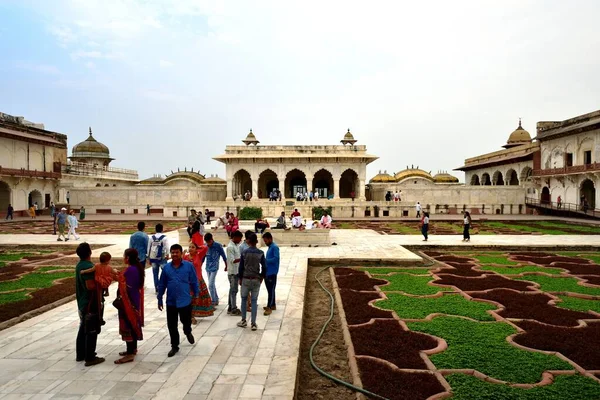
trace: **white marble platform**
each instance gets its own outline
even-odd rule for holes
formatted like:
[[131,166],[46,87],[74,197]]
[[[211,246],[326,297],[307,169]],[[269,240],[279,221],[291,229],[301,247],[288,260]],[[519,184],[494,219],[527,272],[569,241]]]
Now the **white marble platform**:
[[[277,400],[292,399],[295,385],[304,300],[304,288],[309,258],[347,259],[356,258],[381,260],[402,258],[416,261],[420,258],[401,246],[426,243],[417,235],[383,236],[369,230],[331,230],[331,238],[337,246],[312,248],[281,248],[282,259],[277,288],[277,309],[269,316],[258,315],[258,331],[235,327],[240,318],[226,315],[227,278],[222,269],[217,278],[217,288],[222,300],[215,316],[202,320],[193,328],[197,344],[182,343],[180,352],[173,358],[166,357],[170,347],[165,313],[157,311],[153,288],[147,290],[145,301],[146,326],[136,362],[117,366],[113,362],[125,347],[118,334],[116,310],[109,306],[105,317],[107,324],[99,338],[97,352],[108,360],[103,364],[89,368],[75,361],[75,339],[79,322],[75,302],[69,303],[0,332],[0,399],[198,399],[254,399]],[[541,245],[600,245],[600,236],[490,236],[473,236],[472,243],[523,245],[534,247]],[[53,235],[0,235],[0,244],[40,244],[48,247],[58,243]],[[121,254],[128,245],[128,235],[87,235],[81,238],[93,244],[114,243],[107,250],[114,254]],[[462,244],[460,236],[432,236],[429,244]],[[266,291],[263,286],[259,299],[261,307],[266,301]],[[148,269],[146,286],[152,287],[152,275]],[[177,241],[177,232],[168,234],[173,243]]]

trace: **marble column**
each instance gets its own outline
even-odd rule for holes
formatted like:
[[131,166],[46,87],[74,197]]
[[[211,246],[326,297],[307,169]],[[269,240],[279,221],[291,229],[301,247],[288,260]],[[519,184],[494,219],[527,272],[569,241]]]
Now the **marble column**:
[[309,192],[313,191],[313,180],[312,178],[308,178],[306,179],[307,183],[306,188],[307,186],[307,192]]
[[253,179],[252,182],[252,191],[251,189],[252,194],[252,198],[253,200],[258,199],[258,180]]
[[366,200],[365,187],[365,182],[364,180],[360,180],[359,183],[358,198],[360,201],[364,201]]
[[334,198],[337,199],[339,198],[339,188],[340,180],[338,179],[334,179],[334,185],[333,190]]
[[232,201],[233,199],[233,183],[231,179],[228,179],[227,182],[227,190],[226,201]]

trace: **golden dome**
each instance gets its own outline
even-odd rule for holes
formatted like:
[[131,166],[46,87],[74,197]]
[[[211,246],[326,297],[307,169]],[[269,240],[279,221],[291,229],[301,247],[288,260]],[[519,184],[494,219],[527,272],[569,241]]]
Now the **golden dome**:
[[251,144],[257,145],[259,142],[255,136],[252,132],[252,130],[251,128],[247,136],[242,142],[248,146]]
[[207,177],[200,182],[202,184],[222,184],[226,183],[226,180],[217,176],[209,176],[211,177]]
[[394,178],[398,182],[408,178],[421,178],[426,179],[432,181],[433,179],[430,173],[425,171],[418,168],[408,168],[395,174]]
[[370,180],[370,183],[391,183],[395,182],[395,181],[394,177],[388,174],[387,175],[387,171],[382,172],[380,170],[379,173]]
[[72,150],[72,156],[76,158],[79,157],[110,158],[110,153],[108,147],[101,143],[96,140],[92,135],[92,131],[90,126],[89,131],[89,137],[84,141],[75,145]]
[[432,177],[435,183],[458,183],[459,179],[454,176],[451,175],[446,172],[440,172]]
[[349,128],[348,129],[342,140],[340,142],[345,145],[347,144],[351,144],[352,145],[358,141],[356,140],[355,140]]
[[510,135],[506,145],[503,147],[511,147],[517,145],[529,143],[532,141],[531,136],[529,132],[522,128],[521,121],[519,118],[519,125]]

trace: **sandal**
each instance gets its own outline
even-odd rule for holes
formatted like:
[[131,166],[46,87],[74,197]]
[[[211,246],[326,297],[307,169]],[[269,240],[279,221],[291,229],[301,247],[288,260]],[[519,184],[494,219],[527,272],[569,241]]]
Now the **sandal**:
[[[129,355],[126,351],[122,352],[119,352],[118,355],[123,357]],[[137,355],[137,349],[134,353],[134,355]]]
[[123,364],[131,362],[135,361],[134,360],[135,356],[132,355],[129,357],[130,356],[126,356],[120,359],[114,361],[115,364]]

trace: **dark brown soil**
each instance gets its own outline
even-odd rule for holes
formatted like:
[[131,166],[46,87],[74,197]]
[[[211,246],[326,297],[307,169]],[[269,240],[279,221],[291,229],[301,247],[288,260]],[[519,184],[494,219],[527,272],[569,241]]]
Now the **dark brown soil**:
[[597,285],[599,285],[600,287],[600,276],[587,276],[583,275],[585,276],[578,276],[579,278],[587,280],[586,284]]
[[437,275],[442,279],[440,280],[436,280],[434,284],[455,286],[464,291],[481,291],[489,289],[502,288],[508,288],[523,291],[532,291],[529,287],[532,283],[521,281],[515,281],[499,275],[489,275],[482,277],[466,277],[456,276],[438,273]]
[[518,293],[504,289],[498,289],[485,293],[471,293],[471,296],[478,299],[483,299],[495,301],[505,306],[505,309],[497,313],[505,318],[526,319],[531,319],[548,324],[572,327],[578,326],[577,320],[582,319],[599,319],[591,314],[560,308],[547,304],[552,298],[546,294],[538,293],[534,294]]
[[357,358],[357,361],[363,385],[365,389],[391,400],[417,400],[426,399],[445,390],[434,375],[422,373],[413,373],[397,371],[393,369],[389,366],[371,359]]
[[[350,327],[350,332],[356,355],[362,355],[380,358],[388,361],[400,368],[421,369],[427,369],[427,366],[420,356],[420,351],[436,348],[438,342],[432,337],[424,334],[403,330],[399,322],[393,319],[386,320],[376,320],[371,324]],[[377,340],[374,338],[380,338],[383,340]]]
[[480,271],[472,269],[476,265],[472,264],[462,263],[448,262],[447,264],[452,266],[454,268],[442,268],[439,273],[445,274],[449,274],[463,276],[480,276],[484,274],[493,274],[493,272],[487,271]]
[[50,304],[65,297],[69,296],[75,293],[75,278],[66,278],[59,283],[51,287],[38,290],[32,293],[32,298],[18,302],[8,303],[0,305],[0,322],[6,321],[13,318],[46,305]]
[[[373,291],[376,285],[380,285],[389,284],[386,280],[370,278],[366,273],[362,272],[360,274],[340,275],[336,274],[336,278],[338,285],[341,289],[351,289],[359,291]],[[337,271],[337,267],[335,270]]]
[[[314,277],[315,269],[309,269],[306,290],[300,356],[298,363],[298,370],[295,399],[299,400],[332,399],[350,399],[355,398],[354,392],[337,384],[321,375],[310,366],[309,355],[309,350],[329,315],[329,309],[330,301],[328,296],[320,287]],[[341,325],[336,305],[334,319],[330,323],[314,353],[315,362],[321,368],[334,376],[351,383],[352,379],[348,365],[348,353],[343,337]],[[332,287],[329,273],[325,272],[320,275],[321,280],[328,289],[332,292]]]
[[443,255],[434,257],[437,261],[444,262],[452,262],[463,263],[467,263],[476,261],[472,259],[467,257],[462,257],[451,255]]
[[574,263],[556,262],[552,264],[551,263],[551,267],[561,268],[567,270],[572,274],[577,275],[595,275],[600,276],[600,265],[594,264]]
[[365,323],[369,321],[373,318],[392,318],[392,312],[381,310],[371,306],[367,303],[372,300],[382,298],[378,292],[358,292],[347,289],[340,289],[340,295],[341,295],[347,322],[350,325]]
[[518,344],[535,349],[549,351],[555,351],[559,352],[582,367],[589,370],[600,370],[600,323],[589,323],[588,327],[576,328],[568,328],[543,325],[533,321],[523,321],[517,323],[518,326],[526,331],[526,332],[515,337],[514,340]]
[[348,275],[359,274],[363,274],[363,272],[359,270],[351,268],[346,268],[342,267],[340,268],[336,268],[335,267],[334,272],[336,276]]
[[12,280],[16,279],[20,275],[31,271],[35,268],[33,266],[14,264],[12,264],[7,266],[0,268],[0,282]]

